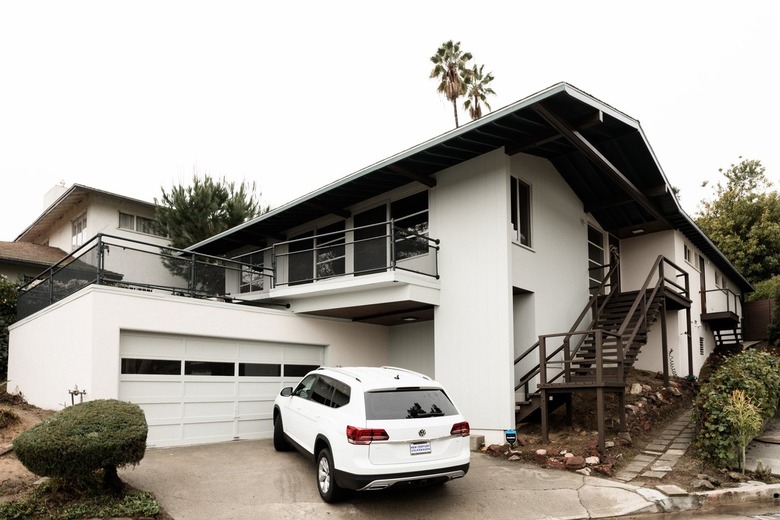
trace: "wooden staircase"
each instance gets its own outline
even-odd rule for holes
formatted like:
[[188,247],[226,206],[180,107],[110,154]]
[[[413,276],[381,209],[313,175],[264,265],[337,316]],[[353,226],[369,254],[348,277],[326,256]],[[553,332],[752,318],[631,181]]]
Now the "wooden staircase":
[[574,392],[596,392],[600,418],[599,445],[603,451],[604,436],[603,431],[604,393],[616,393],[620,401],[621,425],[625,422],[623,406],[625,394],[624,374],[635,362],[642,347],[646,345],[649,329],[663,314],[665,309],[690,308],[690,303],[687,273],[660,255],[650,270],[642,289],[626,292],[607,292],[607,282],[618,268],[617,263],[613,265],[601,284],[569,331],[564,333],[541,336],[538,341],[515,360],[515,365],[538,355],[539,362],[522,376],[515,388],[516,393],[521,392],[523,399],[516,402],[516,423],[537,411],[541,411],[543,436],[546,437],[546,425],[547,415],[562,404],[567,404],[567,418],[571,420],[571,397]]

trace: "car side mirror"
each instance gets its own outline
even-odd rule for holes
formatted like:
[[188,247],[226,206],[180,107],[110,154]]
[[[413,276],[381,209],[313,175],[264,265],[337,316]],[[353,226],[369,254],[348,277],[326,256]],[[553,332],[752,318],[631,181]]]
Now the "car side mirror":
[[284,397],[287,397],[292,395],[293,389],[292,387],[286,387],[281,390],[280,395]]

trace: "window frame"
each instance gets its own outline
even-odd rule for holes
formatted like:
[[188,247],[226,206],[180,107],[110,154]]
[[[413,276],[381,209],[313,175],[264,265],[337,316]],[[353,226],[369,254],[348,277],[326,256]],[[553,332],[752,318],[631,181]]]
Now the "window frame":
[[510,178],[510,224],[512,231],[512,241],[530,249],[533,247],[533,233],[532,229],[533,219],[532,204],[533,196],[532,185],[516,176],[512,175]]
[[86,243],[87,218],[87,212],[85,211],[71,221],[72,225],[71,229],[72,233],[72,250],[74,251]]

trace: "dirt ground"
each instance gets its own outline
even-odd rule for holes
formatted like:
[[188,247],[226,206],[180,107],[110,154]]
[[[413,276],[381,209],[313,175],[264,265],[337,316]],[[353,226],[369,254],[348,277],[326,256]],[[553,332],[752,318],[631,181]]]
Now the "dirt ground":
[[[21,398],[7,394],[4,388],[0,386],[0,417],[5,418],[0,423],[0,453],[3,453],[17,435],[54,413],[55,412],[40,409],[25,403]],[[11,451],[0,456],[0,503],[14,501],[25,496],[32,490],[36,481],[40,478],[26,469],[18,460]],[[8,411],[17,416],[16,420],[10,419],[11,415],[2,411]]]
[[[664,386],[661,374],[632,370],[627,375],[628,387],[635,383],[643,386],[641,394],[626,394],[626,403],[638,412],[627,411],[627,424],[630,440],[619,435],[619,422],[616,397],[606,396],[606,440],[615,444],[606,449],[606,456],[601,458],[601,464],[592,468],[594,476],[611,478],[683,412],[692,408],[697,385],[680,379],[673,379],[671,387]],[[563,406],[551,415],[549,441],[546,445],[541,442],[541,429],[538,421],[531,420],[517,426],[518,446],[510,453],[501,454],[505,456],[518,455],[522,461],[544,467],[563,469],[563,458],[559,456],[550,460],[550,456],[568,452],[581,457],[598,456],[598,430],[595,401],[595,397],[588,395],[584,397],[575,396],[573,404],[573,425],[565,424],[565,414]],[[661,484],[673,484],[689,491],[701,491],[696,485],[704,475],[721,487],[737,486],[739,479],[732,473],[709,466],[695,455],[695,450],[692,445],[675,464],[672,471],[661,479],[645,479],[637,476],[630,484],[650,487]],[[535,458],[535,452],[540,449],[547,449],[548,456],[547,460]]]

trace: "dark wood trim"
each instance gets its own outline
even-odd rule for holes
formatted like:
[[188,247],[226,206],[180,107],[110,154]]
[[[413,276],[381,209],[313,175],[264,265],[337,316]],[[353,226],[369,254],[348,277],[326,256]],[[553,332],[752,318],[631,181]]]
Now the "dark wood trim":
[[391,172],[408,178],[418,182],[430,188],[436,187],[437,183],[436,179],[431,177],[414,172],[400,165],[394,164],[386,167]]
[[[505,146],[505,153],[510,156],[522,152],[527,152],[536,148],[557,140],[565,136],[559,132],[553,130],[545,133],[540,132],[540,136],[531,141],[519,142],[511,143]],[[571,123],[571,126],[580,130],[586,129],[597,125],[603,123],[604,119],[604,115],[602,111],[598,110],[579,119]]]
[[346,219],[350,218],[352,216],[351,212],[341,208],[330,207],[319,203],[313,200],[307,200],[302,203],[303,206],[306,206],[317,210],[326,212],[340,217]]
[[545,103],[541,102],[532,106],[533,110],[559,132],[588,159],[614,181],[648,213],[655,219],[665,223],[666,220],[643,193],[630,181],[592,144],[578,131],[574,129],[559,117]]

